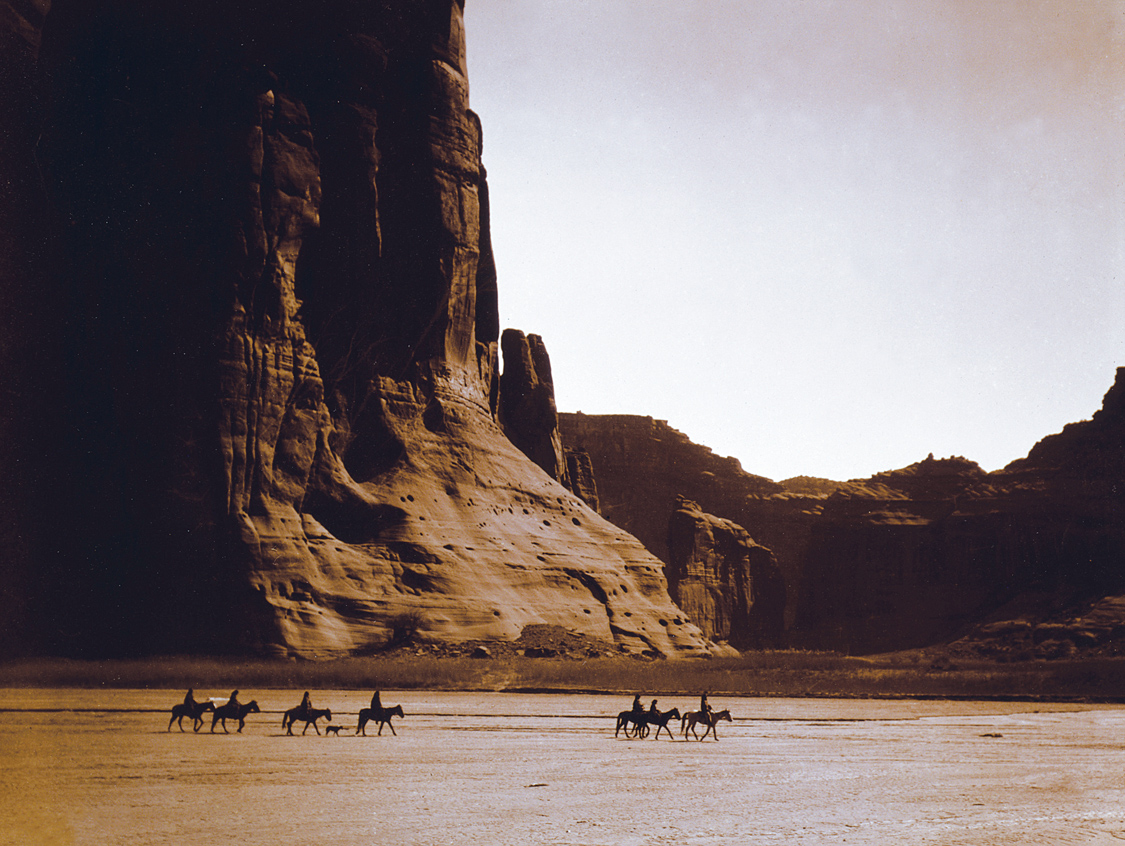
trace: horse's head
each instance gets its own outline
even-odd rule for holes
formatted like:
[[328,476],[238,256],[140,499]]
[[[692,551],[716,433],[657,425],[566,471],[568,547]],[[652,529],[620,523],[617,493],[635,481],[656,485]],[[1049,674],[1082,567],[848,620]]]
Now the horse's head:
[[391,714],[397,714],[400,718],[404,717],[404,713],[401,705],[395,705],[391,710]]
[[729,710],[725,709],[721,711],[714,714],[713,716],[716,721],[720,720],[724,720],[728,722],[732,722],[732,718]]
[[327,720],[331,721],[332,719],[332,714],[330,709],[324,709],[324,715]]
[[256,700],[253,700],[247,704],[247,713],[260,713],[260,709]]
[[681,715],[677,708],[673,707],[668,713],[670,718],[675,719],[681,718]]
[[199,713],[201,713],[209,711],[214,712],[215,710],[215,706],[213,702],[209,701],[203,703]]

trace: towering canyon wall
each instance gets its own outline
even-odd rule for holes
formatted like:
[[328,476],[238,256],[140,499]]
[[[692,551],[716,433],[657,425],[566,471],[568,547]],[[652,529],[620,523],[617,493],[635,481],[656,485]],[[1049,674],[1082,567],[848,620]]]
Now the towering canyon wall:
[[[5,270],[5,292],[31,282],[27,343],[3,353],[46,400],[4,423],[19,439],[4,455],[6,473],[19,463],[35,507],[8,516],[35,574],[21,590],[27,648],[92,652],[253,650],[309,656],[360,654],[380,647],[399,618],[411,617],[433,638],[515,638],[528,623],[558,625],[638,650],[690,655],[708,648],[700,632],[671,604],[660,561],[529,460],[501,431],[497,279],[491,256],[480,122],[469,107],[461,4],[452,0],[322,4],[201,0],[168,2],[57,0],[45,18],[37,67],[29,51],[24,65],[36,93],[26,121],[16,127],[20,168],[36,175],[34,187],[5,197],[4,234],[25,246],[26,262]],[[41,207],[49,249],[34,249],[41,232],[14,231],[9,222]]]

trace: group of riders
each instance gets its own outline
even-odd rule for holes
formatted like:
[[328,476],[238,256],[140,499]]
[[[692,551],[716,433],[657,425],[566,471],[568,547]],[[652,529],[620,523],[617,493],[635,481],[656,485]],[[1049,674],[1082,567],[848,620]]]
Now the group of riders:
[[[712,710],[707,698],[707,693],[705,690],[700,697],[700,709],[699,713],[707,717],[706,722],[710,722],[710,718]],[[646,713],[641,701],[640,694],[635,694],[631,710],[634,715],[640,716]],[[647,713],[657,715],[661,713],[657,706],[657,699],[653,699]]]
[[[303,719],[313,711],[310,692],[305,690],[300,704],[295,708],[297,719]],[[183,703],[186,708],[196,710],[202,703],[198,703],[194,698],[194,689],[188,689]],[[239,692],[237,689],[232,692],[226,705],[232,709],[239,707],[238,696]],[[371,707],[373,711],[382,709],[380,698],[380,693],[377,689],[371,699]]]
[[[623,722],[632,722],[639,736],[643,728],[646,735],[648,723],[666,726],[668,718],[673,715],[680,716],[676,708],[666,714],[659,711],[657,699],[652,699],[649,709],[645,711],[640,694],[635,694],[630,711],[622,713],[619,717],[619,730]],[[331,719],[330,711],[317,712],[312,705],[310,692],[305,690],[300,704],[285,714],[291,725],[295,721],[315,722],[319,715],[326,715]],[[700,709],[695,715],[684,715],[684,719],[691,716],[712,731],[715,725],[714,715],[705,690],[700,697]],[[183,709],[198,721],[200,711],[205,704],[195,701],[193,689],[188,689],[183,701]],[[243,708],[238,699],[239,690],[232,691],[228,700],[222,708],[227,712],[236,714],[241,723],[242,714],[237,713]],[[380,715],[386,712],[381,703],[380,691],[376,690],[371,697],[369,715]],[[357,733],[363,728],[364,715],[361,711],[360,724]],[[717,716],[729,719],[729,712],[723,712]]]
[[[671,739],[673,735],[669,723],[674,719],[680,720],[680,728],[686,739],[690,731],[692,737],[701,740],[711,735],[717,741],[716,721],[731,721],[729,709],[714,713],[707,699],[707,693],[703,692],[700,697],[700,711],[691,711],[681,714],[677,707],[665,712],[659,711],[657,699],[653,699],[648,710],[644,710],[639,693],[635,695],[631,709],[618,714],[615,738],[623,730],[627,738],[631,737],[638,738],[648,736],[650,727],[655,726],[657,740],[662,732],[667,731]],[[695,729],[698,724],[707,729],[701,737]]]

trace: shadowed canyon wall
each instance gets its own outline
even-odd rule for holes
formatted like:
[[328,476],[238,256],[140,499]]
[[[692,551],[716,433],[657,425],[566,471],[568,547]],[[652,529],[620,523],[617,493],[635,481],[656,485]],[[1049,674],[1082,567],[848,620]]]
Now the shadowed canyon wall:
[[664,562],[672,596],[689,617],[700,625],[707,636],[740,647],[780,644],[790,587],[769,550],[755,542],[739,524],[715,515],[737,513],[746,498],[785,490],[770,480],[744,472],[736,459],[719,457],[661,421],[635,415],[590,415],[565,413],[558,416],[565,449],[588,459],[602,514],[637,536]]
[[[559,625],[637,650],[693,654],[709,647],[671,602],[659,560],[558,483],[567,468],[560,448],[546,472],[512,444],[496,418],[502,405],[514,419],[527,407],[505,395],[480,122],[469,107],[461,4],[452,0],[412,2],[168,2],[57,0],[46,15],[37,57],[31,41],[4,71],[27,96],[19,115],[2,118],[21,183],[4,197],[3,236],[13,246],[2,289],[22,307],[5,316],[4,368],[20,372],[6,387],[29,400],[26,410],[4,414],[4,470],[27,496],[4,506],[4,541],[22,581],[12,595],[23,649],[99,653],[254,650],[309,656],[360,654],[379,648],[404,617],[435,639],[514,638],[529,624]],[[532,349],[535,397],[552,387],[542,343]],[[518,361],[508,391],[521,390]]]
[[773,552],[755,542],[744,529],[731,521],[703,513],[696,502],[680,498],[677,508],[669,518],[668,533],[669,562],[666,571],[673,599],[710,639],[729,643],[736,648],[757,648],[781,645],[784,628],[785,586]]
[[[1038,630],[1053,638],[1060,626],[1089,648],[1125,640],[1125,604],[1114,599],[1125,592],[1125,369],[1118,369],[1116,382],[1091,420],[1072,424],[1038,443],[1027,457],[991,474],[965,458],[926,459],[908,467],[852,482],[800,479],[778,484],[730,473],[730,465],[651,418],[560,414],[565,445],[579,445],[590,453],[605,513],[641,538],[670,565],[677,556],[655,532],[671,511],[665,500],[676,492],[697,502],[700,510],[741,528],[775,555],[786,587],[785,642],[797,646],[874,652],[948,641],[974,632],[985,623],[984,638],[1000,630],[1029,638]],[[674,592],[679,564],[668,568]]]
[[990,474],[965,459],[927,459],[902,470],[881,474],[832,495],[824,504],[823,516],[812,528],[804,564],[807,576],[798,624],[802,638],[868,651],[937,642],[972,632],[980,622],[1017,618],[1024,626],[1080,620],[1098,606],[1096,632],[1085,630],[1090,647],[1099,639],[1122,639],[1125,617],[1120,606],[1105,599],[1125,593],[1125,369],[1118,369],[1115,383],[1092,419],[1072,424],[1039,442],[1026,457]]

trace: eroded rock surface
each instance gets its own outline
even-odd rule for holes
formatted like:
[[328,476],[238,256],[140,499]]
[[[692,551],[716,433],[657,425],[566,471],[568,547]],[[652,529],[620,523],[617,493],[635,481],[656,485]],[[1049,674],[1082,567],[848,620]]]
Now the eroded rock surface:
[[1037,444],[1027,457],[989,475],[965,459],[927,460],[900,471],[880,475],[829,498],[806,551],[807,592],[803,598],[801,626],[823,639],[834,631],[855,649],[882,649],[936,642],[966,633],[979,621],[1016,620],[1033,628],[1062,621],[1069,628],[1107,630],[1102,612],[1098,626],[1080,623],[1092,606],[1116,607],[1105,599],[1125,592],[1125,438],[1125,369],[1118,369],[1116,382],[1091,420],[1071,424]]
[[1112,651],[1125,642],[1125,616],[1115,617],[1125,585],[1125,372],[1121,370],[1093,419],[1072,424],[1038,443],[1027,457],[991,474],[964,457],[928,458],[904,468],[849,482],[799,478],[779,485],[716,484],[715,459],[705,448],[691,449],[651,419],[560,414],[565,443],[580,443],[591,452],[605,514],[634,532],[670,563],[670,550],[650,537],[669,511],[660,493],[675,490],[698,502],[702,511],[739,525],[775,555],[786,584],[785,642],[793,646],[870,651],[901,649],[959,639],[963,651],[979,647],[985,654],[1037,656],[1071,649]]
[[755,542],[744,529],[731,521],[703,513],[697,504],[681,497],[669,520],[668,535],[669,560],[666,569],[671,595],[681,609],[713,640],[727,642],[739,648],[779,645],[784,627],[785,585],[773,553]]
[[[34,126],[43,193],[53,221],[49,295],[36,304],[56,332],[64,366],[35,374],[50,403],[43,439],[59,446],[37,483],[44,507],[36,525],[23,525],[38,546],[42,648],[99,652],[256,649],[311,657],[363,653],[385,644],[404,615],[416,619],[422,636],[447,640],[516,638],[529,625],[553,625],[633,649],[675,654],[707,649],[698,627],[676,617],[659,561],[525,457],[501,431],[498,316],[479,121],[469,107],[461,4],[452,0],[415,3],[167,2],[59,0],[46,17],[39,60],[43,108]],[[532,353],[539,383],[551,383]]]
[[747,495],[781,492],[785,489],[770,480],[744,472],[736,458],[716,456],[709,448],[696,444],[664,421],[637,415],[588,415],[580,413],[559,413],[559,426],[565,448],[583,451],[589,455],[603,515],[636,536],[661,560],[668,562],[668,517],[678,506],[679,496],[695,501],[708,513],[729,517]]

